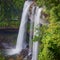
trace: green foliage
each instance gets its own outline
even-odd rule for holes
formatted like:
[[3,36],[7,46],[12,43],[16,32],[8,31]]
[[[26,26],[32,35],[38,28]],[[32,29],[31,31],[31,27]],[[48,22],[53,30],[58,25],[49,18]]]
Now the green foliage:
[[50,10],[50,22],[53,22],[60,21],[60,3],[58,6],[54,7]]
[[[48,57],[47,56],[51,56],[49,57],[49,60],[59,60],[60,57],[60,32],[59,31],[60,31],[60,23],[57,22],[57,23],[53,23],[49,25],[49,28],[46,30],[45,34],[43,36],[41,42],[42,42],[41,44],[43,44],[41,45],[42,46],[41,48],[41,51],[40,51],[41,53],[40,53],[40,58],[42,58],[43,59],[43,57],[45,58],[45,57],[47,57],[45,60],[48,60]],[[54,57],[55,59],[50,59],[50,57],[52,58],[52,57]],[[44,56],[41,56],[42,52]],[[50,53],[52,54],[50,55]],[[42,48],[42,47],[44,47]],[[43,46],[42,46],[43,45]],[[45,52],[46,52],[46,53]],[[53,55],[53,56],[52,55]],[[41,60],[41,59],[40,60]]]
[[49,22],[50,22],[49,26],[47,27],[48,26],[43,26],[40,28],[41,32],[40,34],[41,34],[40,38],[41,36],[40,40],[40,44],[39,51],[40,49],[39,53],[38,60],[60,60],[60,0],[37,0],[36,3],[37,1],[37,5],[41,6],[45,6],[46,8],[42,11],[45,11],[43,12],[50,15],[47,17]]
[[52,52],[48,50],[47,46],[45,45],[44,49],[40,52],[40,54],[38,58],[38,60],[55,60]]
[[11,21],[9,26],[12,28],[19,28],[20,23],[19,19],[18,21]]
[[18,0],[20,1],[16,0],[13,0],[13,2],[18,9],[21,9],[23,6],[24,0]]
[[18,19],[17,21],[11,20],[8,24],[8,21],[1,21],[0,24],[0,28],[8,28],[6,27],[15,28],[19,28],[20,22]]
[[[7,21],[7,24],[11,25],[10,24],[10,20],[19,20],[21,16],[22,8],[23,8],[24,0],[0,0],[0,13],[1,11],[0,16],[0,21]],[[5,24],[4,22],[3,24]],[[19,23],[18,22],[18,24],[19,24]],[[0,26],[1,26],[1,25],[0,24]]]
[[39,41],[40,37],[39,34],[40,36],[40,29],[38,25],[36,26],[38,27],[34,27],[34,32],[33,41]]
[[5,60],[5,57],[3,57],[1,52],[2,52],[0,49],[0,60]]
[[2,56],[0,56],[0,60],[4,60],[6,59]]
[[50,9],[54,7],[54,6],[58,6],[56,5],[60,4],[60,0],[37,0],[36,3],[37,1],[37,5],[41,6],[45,6]]

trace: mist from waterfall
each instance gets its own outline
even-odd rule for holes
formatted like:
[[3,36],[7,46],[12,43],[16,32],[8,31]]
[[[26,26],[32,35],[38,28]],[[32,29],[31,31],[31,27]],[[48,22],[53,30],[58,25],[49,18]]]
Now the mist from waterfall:
[[16,48],[9,49],[5,50],[8,52],[6,52],[8,56],[9,55],[19,54],[24,47],[26,46],[24,42],[25,40],[26,34],[25,36],[26,32],[26,27],[28,19],[28,16],[29,8],[32,3],[32,1],[26,1],[24,5],[23,11],[22,15],[21,22],[19,29],[19,31],[17,39]]

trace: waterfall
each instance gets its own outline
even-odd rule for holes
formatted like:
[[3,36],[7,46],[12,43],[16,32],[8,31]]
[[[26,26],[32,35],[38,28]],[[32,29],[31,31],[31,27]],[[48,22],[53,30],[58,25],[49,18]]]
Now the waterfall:
[[[20,23],[19,32],[18,32],[17,43],[16,43],[16,47],[11,49],[7,49],[6,52],[7,55],[15,55],[15,54],[20,54],[20,53],[24,49],[26,50],[26,44],[25,41],[26,41],[26,32],[27,30],[26,29],[27,29],[27,21],[28,21],[29,16],[30,16],[30,37],[29,37],[29,53],[27,53],[26,57],[23,58],[27,58],[23,60],[27,60],[28,59],[28,60],[31,60],[32,59],[32,60],[38,60],[37,56],[38,57],[38,46],[39,46],[39,42],[38,41],[39,39],[36,40],[36,41],[32,41],[32,39],[34,39],[35,37],[39,37],[39,33],[40,33],[39,27],[40,28],[40,24],[47,25],[48,23],[47,23],[41,18],[41,11],[42,11],[42,8],[40,8],[38,6],[34,5],[34,2],[32,0],[29,0],[25,2],[24,7],[23,7],[23,13],[22,13],[21,24]],[[30,10],[29,10],[32,5],[32,8],[31,8],[31,15],[29,15]],[[26,54],[23,52],[24,54]],[[29,55],[27,56],[27,55]],[[28,58],[28,57],[30,57]],[[33,57],[31,58],[31,57]],[[30,59],[29,59],[30,58]]]
[[11,55],[18,54],[20,51],[21,53],[21,51],[24,47],[25,46],[24,43],[26,31],[26,25],[28,20],[28,16],[29,8],[32,3],[32,1],[26,1],[24,5],[23,11],[22,15],[21,22],[19,29],[19,31],[17,39],[16,48],[10,49],[5,50],[7,51],[7,53],[6,51],[7,55]]
[[22,16],[21,22],[19,30],[19,32],[17,40],[16,48],[19,48],[19,50],[23,50],[21,49],[25,46],[23,44],[25,39],[26,29],[28,18],[28,16],[29,8],[32,2],[30,1],[26,1],[24,5]]
[[[39,34],[40,23],[40,19],[42,8],[36,7],[36,10],[34,22],[34,32],[33,37],[34,39],[36,35],[38,38]],[[37,60],[38,52],[38,45],[39,45],[38,41],[39,40],[33,42],[33,51],[32,56],[32,60]]]
[[32,9],[31,13],[32,12],[30,16],[30,32],[29,43],[29,56],[32,52],[32,46],[33,42],[32,44],[33,40],[32,42],[33,35],[33,31],[34,25],[34,17],[35,11],[34,13],[35,7],[33,5]]

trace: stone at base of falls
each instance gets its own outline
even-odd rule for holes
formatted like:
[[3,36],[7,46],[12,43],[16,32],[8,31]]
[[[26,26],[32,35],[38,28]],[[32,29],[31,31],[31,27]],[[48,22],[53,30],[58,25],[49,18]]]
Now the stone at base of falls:
[[24,59],[28,54],[28,49],[23,49],[20,54],[21,55],[22,55]]
[[32,54],[27,56],[22,60],[31,60],[32,58]]
[[27,59],[27,60],[31,60],[32,58],[32,54],[28,56]]

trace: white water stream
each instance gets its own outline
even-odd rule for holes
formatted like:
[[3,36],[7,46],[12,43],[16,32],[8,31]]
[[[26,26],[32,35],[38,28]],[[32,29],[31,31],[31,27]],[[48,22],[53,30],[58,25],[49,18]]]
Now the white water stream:
[[26,35],[25,37],[26,31],[26,25],[28,20],[28,16],[29,8],[32,3],[32,1],[26,1],[24,5],[23,11],[22,15],[21,22],[18,35],[17,39],[16,48],[10,49],[5,50],[7,51],[7,55],[10,55],[19,54],[24,47],[25,45],[24,46],[24,42]]
[[[40,23],[40,19],[42,8],[36,7],[36,10],[34,22],[34,32],[33,39],[34,39],[36,35],[38,38],[39,34]],[[38,44],[39,46],[38,40],[37,40],[33,42],[33,51],[32,56],[32,60],[38,60],[37,55],[38,57]]]

